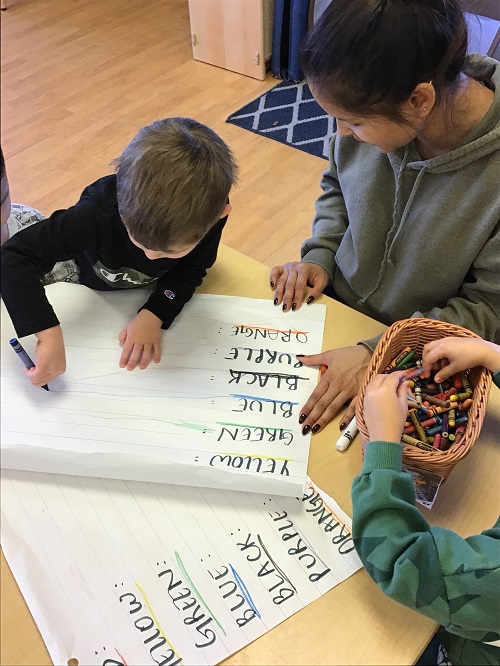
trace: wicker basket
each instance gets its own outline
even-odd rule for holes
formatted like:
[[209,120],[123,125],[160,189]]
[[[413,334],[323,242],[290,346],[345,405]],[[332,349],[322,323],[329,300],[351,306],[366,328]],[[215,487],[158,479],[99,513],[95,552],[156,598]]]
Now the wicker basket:
[[[465,337],[480,337],[467,329],[441,321],[422,318],[414,318],[399,321],[392,325],[381,338],[375,350],[365,376],[359,396],[356,412],[357,424],[362,438],[363,450],[369,438],[367,429],[363,416],[363,406],[366,387],[376,374],[382,371],[406,345],[420,355],[426,342],[450,336]],[[472,404],[468,413],[469,419],[460,446],[453,450],[443,451],[437,449],[433,452],[427,452],[412,446],[403,446],[403,463],[439,474],[446,479],[456,464],[468,454],[481,429],[486,409],[491,382],[491,374],[483,367],[471,368],[469,380],[474,391]]]

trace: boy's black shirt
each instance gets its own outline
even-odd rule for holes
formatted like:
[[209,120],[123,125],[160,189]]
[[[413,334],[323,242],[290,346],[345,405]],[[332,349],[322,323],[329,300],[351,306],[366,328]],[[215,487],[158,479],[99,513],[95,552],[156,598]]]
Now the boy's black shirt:
[[40,280],[59,261],[76,259],[80,270],[80,282],[93,289],[106,290],[133,288],[154,282],[156,288],[141,309],[148,309],[163,321],[163,328],[168,328],[201,283],[207,271],[215,261],[222,231],[228,216],[217,222],[189,254],[179,259],[167,259],[149,260],[142,251],[131,242],[118,212],[115,174],[102,178],[85,188],[77,204],[67,209],[55,211],[50,217],[17,233],[2,247],[1,264],[2,278],[1,293],[17,333],[21,337],[56,326],[59,322],[47,298]]

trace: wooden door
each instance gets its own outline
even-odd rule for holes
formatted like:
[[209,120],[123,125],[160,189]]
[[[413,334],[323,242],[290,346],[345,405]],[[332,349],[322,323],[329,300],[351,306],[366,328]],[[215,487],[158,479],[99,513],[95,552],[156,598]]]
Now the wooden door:
[[189,0],[189,8],[194,59],[208,63],[262,80],[265,76],[266,68],[266,60],[270,57],[271,43],[273,0]]

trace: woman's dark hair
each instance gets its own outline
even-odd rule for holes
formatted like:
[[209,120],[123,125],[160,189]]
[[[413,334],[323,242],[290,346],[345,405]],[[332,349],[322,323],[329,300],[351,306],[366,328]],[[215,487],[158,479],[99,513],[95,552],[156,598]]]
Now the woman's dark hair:
[[302,49],[302,63],[307,80],[312,83],[320,96],[350,113],[361,115],[383,115],[401,121],[399,105],[408,99],[417,84],[432,81],[438,100],[454,92],[459,82],[459,76],[464,67],[468,41],[467,28],[462,10],[457,0],[333,0],[307,36]]
[[6,169],[4,157],[1,147],[0,148],[0,179],[4,178],[6,174]]

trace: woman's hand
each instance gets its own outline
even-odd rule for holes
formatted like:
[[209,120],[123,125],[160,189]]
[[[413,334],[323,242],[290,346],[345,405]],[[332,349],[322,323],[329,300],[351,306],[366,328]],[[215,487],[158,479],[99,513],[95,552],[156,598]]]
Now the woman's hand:
[[343,415],[340,427],[342,429],[348,424],[354,416],[357,397],[360,387],[371,358],[371,351],[363,345],[358,345],[331,350],[320,354],[300,357],[301,362],[308,366],[328,366],[322,377],[320,382],[300,412],[299,423],[303,424],[303,434],[307,434],[310,430],[315,433],[328,424],[336,415],[346,402],[350,401],[348,406]]
[[283,303],[282,307],[283,311],[296,310],[300,308],[303,302],[307,297],[307,304],[311,303],[320,296],[330,281],[327,271],[317,264],[304,262],[289,262],[282,266],[276,266],[271,270],[270,279],[271,288],[275,289],[274,305],[279,305]]

